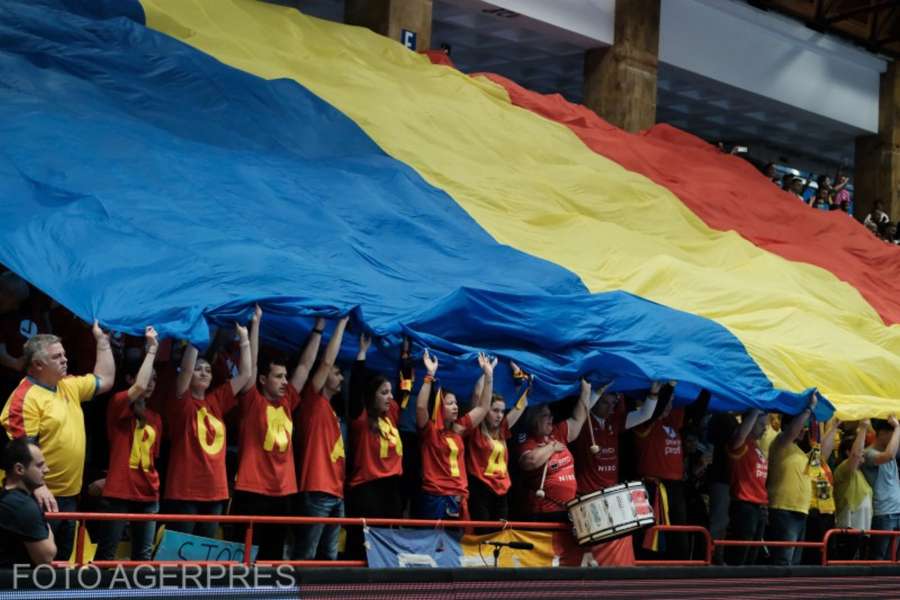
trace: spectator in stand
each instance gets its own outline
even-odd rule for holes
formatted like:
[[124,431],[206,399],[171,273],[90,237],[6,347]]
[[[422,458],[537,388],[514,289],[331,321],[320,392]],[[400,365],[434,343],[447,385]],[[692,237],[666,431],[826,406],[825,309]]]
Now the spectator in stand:
[[833,189],[835,193],[834,202],[833,201],[834,207],[849,213],[852,199],[849,190],[847,189],[849,185],[849,178],[845,175],[837,174],[837,182]]
[[[247,328],[236,323],[236,330],[240,340],[240,367],[237,375],[211,391],[212,369],[208,361],[198,357],[198,349],[191,345],[184,350],[180,371],[177,376],[173,398],[165,399],[166,426],[169,430],[171,442],[164,497],[171,513],[194,515],[222,515],[229,493],[226,468],[226,434],[224,422],[225,416],[237,403],[236,395],[245,388],[251,377],[251,354]],[[216,522],[179,522],[170,524],[169,529],[214,538],[218,527]]]
[[[724,539],[728,531],[732,488],[730,457],[732,440],[739,426],[738,418],[732,413],[718,412],[710,415],[707,426],[707,442],[713,446],[713,460],[707,472],[707,488],[709,500],[709,530],[713,539]],[[719,565],[725,564],[724,555],[725,547],[716,547],[713,552],[713,563]]]
[[810,206],[816,209],[826,211],[832,210],[831,190],[824,185],[820,184],[811,199]]
[[[834,486],[836,509],[835,527],[866,530],[871,529],[873,509],[873,491],[861,470],[869,422],[865,420],[859,422],[854,436],[850,435],[843,438],[839,449],[840,461],[834,472]],[[852,547],[842,548],[841,558],[851,560],[857,557],[858,539]]]
[[[752,409],[744,414],[739,427],[734,433],[728,454],[731,465],[731,477],[732,497],[730,505],[730,518],[729,539],[746,540],[762,540],[767,518],[768,495],[766,487],[768,468],[768,459],[758,445],[758,441],[764,433],[767,425],[766,415],[760,409]],[[730,565],[751,565],[757,562],[758,547],[731,547],[727,553],[726,562]]]
[[1,466],[7,473],[0,497],[0,568],[11,568],[15,565],[30,564],[34,565],[49,564],[57,553],[53,533],[44,516],[42,509],[33,494],[36,489],[44,486],[44,477],[49,470],[40,448],[24,436],[10,442],[4,450]]
[[789,186],[784,189],[805,203],[804,197],[803,195],[806,188],[802,179],[798,177],[792,177],[789,181]]
[[[508,494],[511,484],[508,468],[509,456],[507,442],[511,436],[511,431],[525,410],[527,403],[527,388],[517,404],[505,414],[506,404],[502,396],[495,394],[491,398],[489,411],[483,422],[466,440],[466,451],[469,492],[470,496],[469,509],[472,519],[490,521],[507,520],[509,515]],[[522,372],[514,363],[510,363],[514,374]]]
[[890,223],[890,218],[884,209],[883,203],[880,201],[876,201],[874,209],[865,218],[864,225],[871,229],[874,227],[875,232],[882,226]]
[[[817,396],[813,392],[807,407],[798,415],[783,418],[781,431],[772,441],[769,448],[769,461],[767,485],[769,500],[769,527],[767,539],[775,541],[802,541],[806,530],[807,517],[812,499],[812,483],[808,472],[809,464],[809,457],[796,443],[803,433],[805,423],[810,416],[817,402]],[[799,563],[802,553],[801,548],[783,547],[772,547],[771,552],[773,564],[780,565],[791,565]]]
[[[674,393],[674,382],[670,382],[670,386],[664,390],[668,397],[666,401],[658,405],[654,420],[635,429],[635,446],[638,454],[637,471],[647,488],[654,505],[654,509],[658,522],[679,525],[687,524],[684,481],[685,476],[682,431],[685,421],[685,407],[673,409]],[[665,554],[670,558],[683,560],[689,557],[689,536],[677,533],[665,536],[666,544]],[[645,548],[656,550],[647,546],[655,537],[651,535],[645,541]]]
[[[351,516],[364,517],[401,518],[404,504],[402,495],[403,447],[398,428],[400,408],[393,395],[392,382],[382,375],[369,373],[366,368],[366,357],[372,339],[364,333],[359,336],[359,350],[351,371],[350,384],[350,408],[349,412],[351,452],[351,475],[348,484],[349,492],[349,509]],[[364,558],[362,534],[360,527],[348,528],[347,539],[348,556],[355,558]],[[405,340],[404,349],[409,344]]]
[[770,162],[763,167],[762,171],[765,176],[771,181],[777,185],[780,185],[781,179],[779,178],[777,170],[775,164]]
[[[661,382],[654,382],[643,403],[636,410],[626,411],[624,395],[602,391],[573,445],[577,495],[583,496],[619,484],[621,480],[619,474],[620,435],[625,431],[640,425],[651,418],[656,409]],[[631,535],[603,544],[602,550],[595,550],[594,555],[600,565],[605,566],[605,557],[613,564],[633,564],[634,556]]]
[[[259,357],[259,335],[263,312],[257,305],[250,330],[252,376],[238,398],[238,406],[240,414],[239,461],[230,511],[232,514],[282,516],[291,516],[291,500],[298,491],[294,458],[292,416],[300,401],[300,391],[304,388],[319,348],[324,320],[319,318],[289,379],[286,362],[275,355]],[[283,560],[287,529],[283,525],[259,523],[253,527],[254,543],[259,546],[257,558],[261,560]],[[240,525],[235,529],[236,541],[243,541],[246,525]]]
[[[828,464],[835,445],[836,432],[840,422],[833,418],[827,428],[823,424],[815,422],[813,427],[809,430],[806,442],[803,446],[809,457],[808,473],[812,484],[810,510],[807,518],[806,541],[819,542],[823,539],[825,532],[834,527],[835,505],[833,487],[833,475]],[[820,564],[821,555],[816,549],[808,548],[803,551],[804,564]]]
[[28,339],[38,333],[49,333],[47,320],[35,303],[31,301],[29,285],[11,271],[0,274],[0,397],[6,397],[17,386],[24,375],[25,367],[23,348]]
[[[159,512],[159,476],[155,466],[162,434],[161,418],[157,412],[147,407],[147,403],[154,393],[156,382],[154,363],[159,345],[156,331],[148,326],[145,331],[146,353],[138,369],[128,366],[124,380],[131,386],[126,390],[119,392],[111,399],[107,408],[107,432],[110,448],[108,472],[103,487],[104,508],[107,512],[155,514]],[[130,523],[131,560],[150,560],[154,541],[155,521],[134,521]],[[96,560],[111,560],[115,558],[118,544],[121,540],[126,521],[108,521],[98,542]]]
[[421,519],[468,519],[468,487],[464,441],[481,423],[487,414],[493,392],[493,371],[495,362],[480,353],[478,359],[483,374],[476,386],[479,395],[473,394],[473,406],[464,417],[458,418],[459,409],[456,397],[452,392],[439,390],[435,398],[435,406],[432,416],[428,412],[428,401],[438,367],[438,359],[426,350],[423,359],[427,372],[417,397],[416,410],[416,420],[420,435],[422,457],[423,487],[416,512]]
[[[96,356],[93,374],[82,376],[68,376],[66,352],[59,338],[48,334],[35,334],[23,346],[23,355],[27,374],[10,396],[0,415],[0,423],[11,438],[26,436],[40,445],[49,469],[45,484],[36,488],[33,493],[42,509],[48,512],[71,512],[77,510],[77,500],[81,489],[85,458],[86,438],[81,403],[106,392],[112,387],[115,377],[115,365],[108,337],[103,332],[95,320],[92,330],[96,343]],[[72,521],[55,521],[51,524],[57,544],[59,559],[69,559],[73,543],[74,525]]]
[[[887,420],[872,419],[871,423],[876,435],[874,443],[865,450],[864,455],[863,473],[873,491],[873,506],[872,529],[878,530],[895,531],[900,530],[900,478],[898,478],[897,453],[900,446],[900,425],[894,415]],[[870,559],[877,560],[893,559],[887,554],[892,541],[890,537],[877,536],[870,540]]]
[[[298,515],[312,517],[343,517],[345,513],[344,500],[345,450],[340,421],[332,407],[331,401],[341,390],[343,375],[336,362],[349,317],[345,316],[338,321],[321,359],[303,390],[300,403],[293,420],[297,423],[295,446],[298,452],[297,462],[298,480]],[[296,560],[310,560],[319,557],[326,560],[336,560],[338,552],[338,539],[340,527],[336,525],[314,524],[296,528],[292,558]],[[324,329],[320,326],[313,331],[313,335],[322,335]]]
[[583,379],[579,398],[569,418],[554,425],[552,412],[547,404],[531,409],[529,416],[528,437],[521,447],[519,465],[524,474],[527,493],[527,509],[532,519],[540,521],[565,521],[568,517],[566,504],[577,496],[574,458],[566,445],[576,440],[589,413],[601,394],[591,394],[591,384]]

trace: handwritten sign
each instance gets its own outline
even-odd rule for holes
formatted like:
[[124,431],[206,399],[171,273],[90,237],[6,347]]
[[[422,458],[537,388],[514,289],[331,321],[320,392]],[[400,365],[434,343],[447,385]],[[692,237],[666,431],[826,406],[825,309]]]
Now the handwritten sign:
[[[157,560],[215,561],[233,561],[240,562],[244,560],[244,544],[203,537],[174,531],[166,530],[158,547],[155,558]],[[251,560],[255,560],[258,549],[255,545],[251,547]]]

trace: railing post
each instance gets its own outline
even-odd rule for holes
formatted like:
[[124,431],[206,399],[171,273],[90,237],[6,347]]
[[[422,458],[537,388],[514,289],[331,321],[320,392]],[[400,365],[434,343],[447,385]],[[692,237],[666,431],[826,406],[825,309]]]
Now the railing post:
[[[76,546],[76,551],[75,560],[76,566],[81,566],[84,562],[85,527],[85,520],[81,519],[77,521]],[[68,557],[64,557],[64,560],[68,561]]]
[[254,524],[252,520],[250,520],[247,527],[245,531],[244,542],[244,563],[249,566],[251,563],[251,558],[253,535],[253,526]]

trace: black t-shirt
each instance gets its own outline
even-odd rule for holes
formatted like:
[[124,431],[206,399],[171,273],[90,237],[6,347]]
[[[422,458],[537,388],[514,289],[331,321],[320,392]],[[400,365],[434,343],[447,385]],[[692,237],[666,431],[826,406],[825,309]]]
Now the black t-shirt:
[[31,559],[23,543],[45,540],[49,535],[47,522],[37,502],[31,494],[19,489],[6,490],[0,488],[0,567],[11,567],[15,564],[31,564]]

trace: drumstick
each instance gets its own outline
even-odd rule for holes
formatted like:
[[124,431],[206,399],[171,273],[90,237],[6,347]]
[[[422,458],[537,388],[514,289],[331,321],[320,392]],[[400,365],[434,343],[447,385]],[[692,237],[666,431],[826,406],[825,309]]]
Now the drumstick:
[[591,443],[590,450],[591,454],[598,454],[600,449],[595,440],[595,435],[593,429],[593,419],[591,415],[591,412],[588,406],[587,401],[583,402],[588,415],[588,422],[587,424],[589,428],[590,438]]
[[539,488],[536,492],[536,496],[539,498],[544,498],[545,496],[544,486],[548,468],[550,461],[550,457],[549,457],[543,468],[542,476]]

